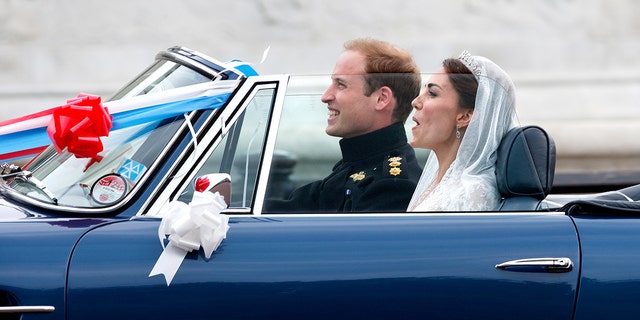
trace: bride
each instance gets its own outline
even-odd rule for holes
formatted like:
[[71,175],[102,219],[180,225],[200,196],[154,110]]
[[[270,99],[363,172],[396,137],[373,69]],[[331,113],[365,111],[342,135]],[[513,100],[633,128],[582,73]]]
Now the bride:
[[496,152],[502,138],[508,130],[516,126],[515,97],[514,86],[509,76],[498,66],[487,58],[471,55],[465,51],[457,59],[451,58],[443,61],[443,67],[431,76],[421,94],[413,100],[412,105],[416,110],[413,119],[416,123],[412,130],[413,136],[411,142],[412,147],[431,149],[432,153],[428,159],[421,177],[408,207],[408,211],[486,211],[495,209],[500,199],[495,176]]

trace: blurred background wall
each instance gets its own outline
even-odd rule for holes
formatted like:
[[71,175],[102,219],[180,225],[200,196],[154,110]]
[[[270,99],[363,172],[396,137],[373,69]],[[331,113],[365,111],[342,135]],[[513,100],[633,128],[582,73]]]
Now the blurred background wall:
[[106,1],[84,0],[0,0],[0,121],[61,104],[81,92],[109,96],[148,65],[158,51],[174,45],[181,45],[203,52],[220,60],[240,59],[258,63],[265,49],[270,46],[270,52],[264,64],[255,66],[260,73],[330,73],[345,41],[357,37],[374,37],[395,43],[412,51],[423,72],[435,71],[443,58],[456,55],[464,49],[491,58],[511,74],[517,87],[518,111],[521,122],[541,125],[553,135],[558,145],[559,171],[602,172],[611,171],[640,172],[640,26],[640,2],[635,0],[455,0],[447,1],[371,0],[247,0],[243,1],[219,0],[114,0]]

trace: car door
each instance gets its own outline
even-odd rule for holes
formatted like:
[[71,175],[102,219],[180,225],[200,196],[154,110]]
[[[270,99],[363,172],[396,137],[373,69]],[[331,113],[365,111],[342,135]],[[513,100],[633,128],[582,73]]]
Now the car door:
[[507,319],[571,318],[576,294],[579,264],[567,269],[553,270],[544,267],[524,266],[500,269],[495,266],[506,261],[528,258],[566,258],[579,263],[579,252],[574,229],[568,217],[558,214],[396,215],[353,215],[341,216],[319,215],[245,217],[231,216],[227,237],[209,260],[201,252],[188,254],[169,286],[161,275],[148,277],[162,250],[157,234],[159,219],[137,219],[111,224],[91,231],[76,245],[69,269],[67,306],[69,319],[132,318],[150,317],[202,319],[275,317],[285,319],[314,318],[481,318]]
[[[226,124],[210,126],[226,132],[224,139],[215,134],[200,136],[201,154],[184,156],[174,166],[183,168],[190,159],[199,159],[189,171],[182,171],[155,191],[143,208],[145,215],[101,226],[86,233],[76,245],[69,263],[67,297],[68,319],[132,318],[244,319],[251,318],[313,319],[318,318],[514,318],[528,319],[551,318],[568,319],[572,317],[576,296],[580,262],[579,244],[572,220],[562,213],[354,214],[345,215],[327,214],[261,214],[261,205],[271,185],[266,177],[273,175],[272,163],[276,157],[275,138],[283,104],[282,91],[287,82],[281,78],[263,82],[257,77],[249,80],[230,104],[237,104],[237,110],[226,109],[218,119]],[[230,208],[223,212],[230,216],[227,237],[208,260],[201,251],[188,253],[169,285],[162,276],[148,276],[163,250],[158,233],[161,212],[168,200],[189,201],[194,176],[207,172],[223,172],[232,175],[233,193]],[[256,106],[251,115],[243,112]],[[241,122],[242,128],[232,127]]]

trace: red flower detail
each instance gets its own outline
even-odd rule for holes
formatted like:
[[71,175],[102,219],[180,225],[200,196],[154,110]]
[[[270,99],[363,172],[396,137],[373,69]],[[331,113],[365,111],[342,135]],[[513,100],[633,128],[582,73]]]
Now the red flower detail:
[[206,191],[209,187],[210,183],[210,180],[205,176],[198,178],[195,183],[195,190],[198,192],[202,192]]

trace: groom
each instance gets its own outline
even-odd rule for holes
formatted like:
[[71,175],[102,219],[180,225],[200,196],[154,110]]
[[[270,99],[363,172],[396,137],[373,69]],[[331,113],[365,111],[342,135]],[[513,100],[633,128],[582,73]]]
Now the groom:
[[393,212],[405,211],[418,181],[422,170],[417,162],[413,148],[408,144],[403,125],[412,110],[411,101],[419,94],[421,82],[419,70],[410,53],[386,42],[372,39],[356,39],[346,43],[344,52],[340,55],[333,71],[331,84],[321,98],[328,108],[326,133],[331,136],[341,137],[340,144],[342,159],[336,163],[331,173],[325,178],[303,186],[293,191],[287,200],[266,200],[265,212]]

